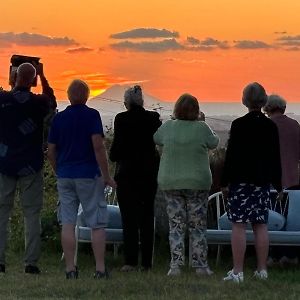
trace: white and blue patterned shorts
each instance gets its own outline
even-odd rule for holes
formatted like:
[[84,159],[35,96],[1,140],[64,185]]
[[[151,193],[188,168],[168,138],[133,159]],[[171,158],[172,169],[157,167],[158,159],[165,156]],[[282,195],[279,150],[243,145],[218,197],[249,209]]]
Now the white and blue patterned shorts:
[[228,197],[227,210],[228,219],[234,223],[242,223],[263,224],[267,224],[268,220],[268,210],[270,202],[270,186],[264,186],[260,187],[253,184],[243,183],[238,184],[231,184],[229,188],[229,193]]

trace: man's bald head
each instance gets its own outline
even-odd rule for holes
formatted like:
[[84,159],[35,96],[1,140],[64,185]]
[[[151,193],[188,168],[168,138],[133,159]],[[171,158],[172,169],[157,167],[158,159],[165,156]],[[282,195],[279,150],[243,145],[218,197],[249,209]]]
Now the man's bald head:
[[17,70],[16,81],[16,86],[18,86],[31,87],[36,76],[36,70],[34,66],[32,64],[28,63],[24,63],[20,65]]

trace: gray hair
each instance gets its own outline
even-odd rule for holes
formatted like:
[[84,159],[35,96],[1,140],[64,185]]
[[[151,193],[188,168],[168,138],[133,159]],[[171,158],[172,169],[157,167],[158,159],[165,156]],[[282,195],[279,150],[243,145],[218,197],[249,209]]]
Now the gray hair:
[[270,113],[278,111],[284,114],[286,107],[286,100],[280,96],[276,94],[273,94],[269,96],[266,104],[263,109],[264,109],[265,112]]
[[260,109],[266,104],[267,100],[267,95],[265,90],[263,86],[256,82],[248,84],[245,88],[244,87],[243,94],[242,103],[247,107],[251,109]]
[[135,86],[129,88],[125,91],[124,96],[124,102],[127,108],[130,108],[130,106],[135,105],[139,106],[143,106],[144,103],[142,91],[141,87],[139,85],[135,85]]
[[28,84],[32,84],[34,79],[36,76],[36,68],[30,63],[22,63],[17,69],[17,81],[23,81],[21,82],[27,85]]
[[89,87],[86,82],[83,81],[78,79],[74,79],[69,86],[67,91],[70,102],[76,104],[85,104],[89,96],[90,91]]

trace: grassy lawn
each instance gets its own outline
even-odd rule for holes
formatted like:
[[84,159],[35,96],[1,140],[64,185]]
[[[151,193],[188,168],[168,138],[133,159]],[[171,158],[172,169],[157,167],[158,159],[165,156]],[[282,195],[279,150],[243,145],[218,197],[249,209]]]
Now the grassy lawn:
[[79,279],[66,281],[64,275],[64,266],[60,259],[60,253],[44,253],[39,265],[43,272],[40,276],[24,275],[21,260],[21,255],[10,253],[8,257],[7,274],[0,277],[0,299],[120,299],[244,299],[274,299],[300,299],[300,269],[284,269],[276,268],[269,271],[270,279],[265,282],[254,280],[252,276],[254,259],[248,259],[246,264],[250,267],[245,271],[245,283],[239,286],[232,283],[222,283],[222,278],[231,265],[230,259],[227,255],[226,262],[217,268],[213,267],[214,260],[210,262],[215,275],[209,278],[197,277],[190,269],[186,268],[181,276],[173,278],[165,276],[168,269],[168,259],[166,254],[160,256],[157,250],[155,264],[153,271],[146,273],[141,272],[123,273],[118,271],[122,263],[121,256],[115,260],[108,252],[107,264],[111,272],[111,279],[95,281],[92,276],[93,270],[93,260],[91,254],[84,248],[79,257]]

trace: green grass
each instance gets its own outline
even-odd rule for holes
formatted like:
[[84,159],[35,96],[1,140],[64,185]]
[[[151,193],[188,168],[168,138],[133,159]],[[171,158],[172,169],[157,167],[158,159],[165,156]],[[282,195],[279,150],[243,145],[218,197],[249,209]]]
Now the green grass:
[[213,268],[213,260],[210,265],[216,274],[210,278],[197,277],[190,268],[186,268],[181,276],[173,278],[165,276],[168,269],[168,259],[166,255],[160,256],[157,250],[155,264],[153,271],[146,273],[141,272],[123,273],[118,271],[122,263],[121,256],[115,259],[108,252],[107,264],[111,272],[111,279],[95,281],[92,276],[94,268],[92,254],[85,248],[81,247],[79,262],[80,278],[76,280],[65,280],[63,264],[60,260],[60,253],[44,253],[39,265],[43,272],[40,276],[24,274],[21,259],[21,254],[9,253],[8,257],[7,274],[0,277],[0,299],[120,299],[241,299],[245,300],[250,299],[300,299],[300,269],[271,269],[269,273],[270,279],[265,282],[255,280],[251,278],[254,264],[253,258],[247,260],[248,267],[245,272],[245,283],[241,285],[222,282],[222,278],[228,270],[231,264],[229,257],[222,259],[227,262],[217,268]]

